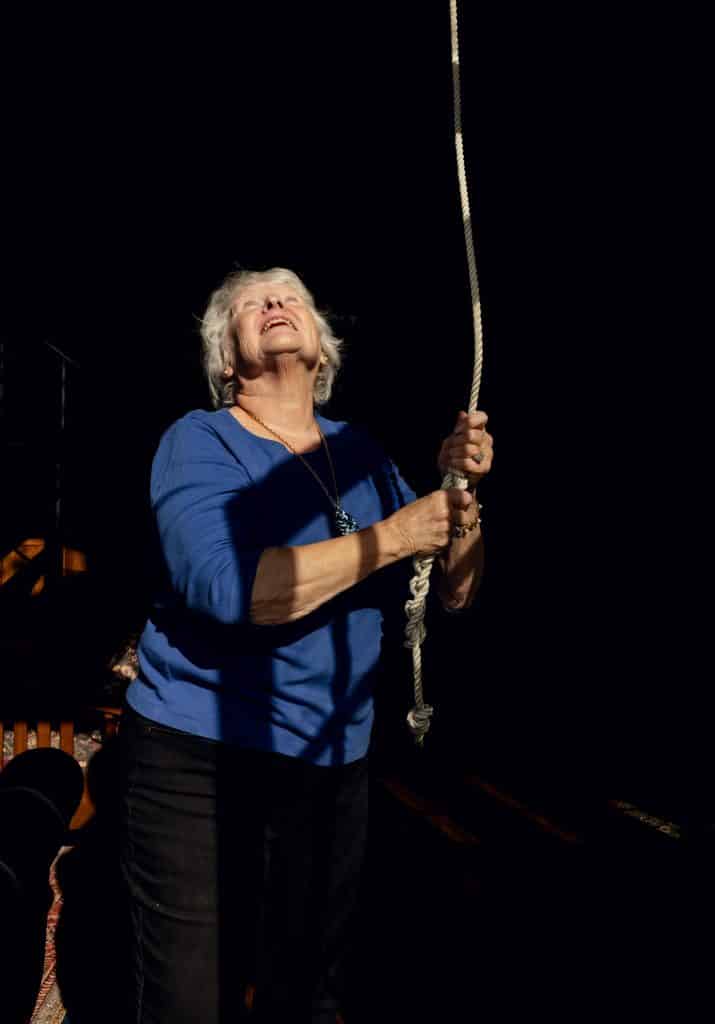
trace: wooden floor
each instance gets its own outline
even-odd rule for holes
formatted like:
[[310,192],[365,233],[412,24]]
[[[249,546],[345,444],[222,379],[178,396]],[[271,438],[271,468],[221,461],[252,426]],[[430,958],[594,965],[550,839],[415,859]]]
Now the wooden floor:
[[363,1019],[405,1020],[414,1014],[432,1020],[509,1021],[525,1016],[556,1020],[647,1020],[650,1014],[672,1011],[678,1021],[696,1020],[685,1009],[700,988],[709,987],[713,899],[708,855],[662,831],[656,819],[647,822],[609,806],[580,833],[483,784],[479,787],[485,797],[468,828],[437,799],[426,798],[404,783],[389,778],[376,788],[372,803],[372,841],[369,869],[368,904],[362,950],[366,987]]

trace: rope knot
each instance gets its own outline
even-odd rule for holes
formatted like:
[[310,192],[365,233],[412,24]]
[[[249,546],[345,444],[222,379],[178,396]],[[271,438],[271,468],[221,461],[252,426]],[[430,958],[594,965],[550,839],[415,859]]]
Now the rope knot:
[[427,634],[426,628],[423,621],[418,621],[413,623],[409,623],[406,629],[406,638],[404,642],[404,647],[411,648],[420,647],[423,643]]

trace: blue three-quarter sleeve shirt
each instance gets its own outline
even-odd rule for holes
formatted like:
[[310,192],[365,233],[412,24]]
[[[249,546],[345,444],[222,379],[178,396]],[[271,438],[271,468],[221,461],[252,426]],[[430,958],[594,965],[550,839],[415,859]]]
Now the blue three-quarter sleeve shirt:
[[[217,412],[192,411],[170,427],[161,440],[151,470],[151,498],[162,562],[162,582],[138,647],[140,674],[127,691],[128,704],[151,720],[203,737],[301,758],[319,765],[345,764],[366,754],[373,718],[372,694],[380,652],[382,615],[387,603],[399,604],[408,598],[409,559],[378,571],[296,622],[268,627],[250,623],[251,594],[259,560],[266,547],[305,545],[334,537],[333,506],[303,462],[277,441],[260,438],[245,429],[226,408]],[[369,436],[345,423],[316,417],[329,445],[342,505],[364,529],[416,498],[383,451]],[[334,487],[325,451],[321,449],[303,455],[331,494]]]

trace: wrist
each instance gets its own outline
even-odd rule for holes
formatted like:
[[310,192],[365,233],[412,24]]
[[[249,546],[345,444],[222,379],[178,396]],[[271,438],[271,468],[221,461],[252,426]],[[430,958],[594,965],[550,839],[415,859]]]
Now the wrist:
[[475,494],[474,499],[474,510],[473,517],[469,522],[452,527],[451,536],[454,539],[462,539],[468,535],[473,531],[481,527],[482,520],[481,515],[483,505],[477,500]]
[[379,549],[384,559],[384,564],[411,556],[414,552],[414,548],[407,534],[402,528],[394,515],[376,523],[371,527],[375,532]]

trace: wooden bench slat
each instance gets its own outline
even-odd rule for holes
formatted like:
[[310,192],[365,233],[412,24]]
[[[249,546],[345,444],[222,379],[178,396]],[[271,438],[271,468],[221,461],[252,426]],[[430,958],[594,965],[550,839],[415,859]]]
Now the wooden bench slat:
[[74,721],[62,721],[60,724],[60,749],[74,757]]
[[[101,727],[103,738],[108,739],[117,735],[122,712],[121,707],[96,706],[93,710],[101,716]],[[29,724],[28,720],[18,720],[10,723],[13,733],[12,757],[24,752],[28,749],[28,740]],[[59,748],[72,757],[75,753],[75,724],[73,720],[61,720],[59,724]],[[50,747],[52,742],[52,720],[38,720],[36,727],[37,747],[42,748]],[[2,768],[2,754],[6,720],[0,722],[0,768]]]
[[26,721],[15,721],[14,726],[14,733],[13,756],[18,755],[28,749],[28,726]]

